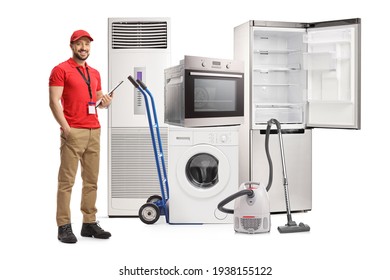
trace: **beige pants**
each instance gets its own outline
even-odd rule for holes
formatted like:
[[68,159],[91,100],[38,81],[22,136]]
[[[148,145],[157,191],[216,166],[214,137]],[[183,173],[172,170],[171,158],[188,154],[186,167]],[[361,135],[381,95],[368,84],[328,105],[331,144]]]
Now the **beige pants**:
[[71,223],[71,215],[70,206],[71,194],[78,168],[78,163],[81,162],[81,175],[83,184],[82,188],[81,207],[81,211],[83,215],[83,223],[91,223],[96,221],[96,210],[97,185],[99,170],[100,148],[100,129],[84,129],[72,128],[66,140],[61,134],[61,145],[60,152],[61,162],[59,170],[58,179],[57,206],[57,216],[56,214],[57,225],[60,226]]

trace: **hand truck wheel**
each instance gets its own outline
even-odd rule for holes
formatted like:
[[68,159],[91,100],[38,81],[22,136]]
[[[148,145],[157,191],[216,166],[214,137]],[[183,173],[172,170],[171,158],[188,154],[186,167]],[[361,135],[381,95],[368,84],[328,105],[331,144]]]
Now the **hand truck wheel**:
[[142,205],[139,210],[139,217],[143,223],[148,224],[153,224],[159,219],[160,215],[160,210],[158,206],[153,203],[147,203],[143,205]]

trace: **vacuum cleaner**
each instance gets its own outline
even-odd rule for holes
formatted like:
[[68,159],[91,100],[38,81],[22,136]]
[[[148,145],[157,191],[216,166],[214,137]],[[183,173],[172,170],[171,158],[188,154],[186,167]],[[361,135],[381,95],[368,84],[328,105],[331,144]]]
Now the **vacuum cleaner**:
[[[234,214],[234,228],[236,232],[247,233],[261,233],[270,231],[270,207],[267,189],[258,182],[246,182],[241,185],[238,192],[226,198],[218,204],[218,209],[225,213]],[[235,199],[234,206],[234,210],[225,208],[225,205]]]
[[[238,192],[222,200],[217,206],[220,211],[230,214],[234,214],[234,228],[236,232],[247,233],[260,233],[269,232],[271,224],[270,213],[270,208],[268,192],[272,185],[273,177],[273,166],[269,150],[269,137],[272,124],[276,125],[279,138],[280,149],[283,173],[283,182],[286,206],[287,214],[287,224],[278,227],[278,232],[283,233],[306,232],[311,230],[308,225],[301,223],[297,224],[292,218],[290,204],[288,184],[285,157],[281,126],[279,122],[275,119],[271,119],[267,122],[267,126],[265,142],[265,149],[267,158],[269,165],[269,178],[267,186],[265,187],[256,182],[246,182],[241,185]],[[235,199],[234,210],[225,208],[225,205]]]

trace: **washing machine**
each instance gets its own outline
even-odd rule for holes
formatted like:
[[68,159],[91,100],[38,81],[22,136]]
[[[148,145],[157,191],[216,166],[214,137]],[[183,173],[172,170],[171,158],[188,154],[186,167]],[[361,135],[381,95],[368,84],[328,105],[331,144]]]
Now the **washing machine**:
[[[229,215],[218,210],[217,207],[218,203],[232,194],[237,192],[239,186],[238,177],[238,126],[202,127],[191,128],[170,126],[169,131],[168,152],[169,156],[168,163],[168,171],[169,191],[170,195],[168,204],[170,219],[170,223],[176,224],[233,223],[233,215]],[[233,208],[233,204],[226,207]]]

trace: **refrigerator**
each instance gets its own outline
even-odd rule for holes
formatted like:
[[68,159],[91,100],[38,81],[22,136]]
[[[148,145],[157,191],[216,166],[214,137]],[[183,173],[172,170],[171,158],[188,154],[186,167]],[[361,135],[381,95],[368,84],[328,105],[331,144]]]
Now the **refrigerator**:
[[[245,64],[245,74],[244,89],[245,95],[244,122],[240,128],[240,167],[239,174],[240,182],[255,181],[267,184],[269,167],[265,151],[265,131],[268,119],[275,118],[280,122],[282,128],[291,206],[292,211],[308,211],[312,209],[312,129],[319,128],[360,129],[361,123],[360,110],[361,74],[361,18],[308,23],[251,20],[234,28],[234,59],[243,60]],[[270,151],[273,162],[273,183],[269,193],[271,213],[286,212],[279,144],[275,129],[270,134]]]
[[134,18],[108,18],[108,77],[110,88],[116,85],[119,81],[124,80],[124,84],[115,91],[115,96],[108,111],[108,217],[123,216],[138,216],[139,209],[147,200],[152,195],[160,194],[160,188],[144,100],[142,94],[126,80],[129,75],[144,82],[153,94],[156,105],[157,116],[160,121],[160,132],[163,143],[164,156],[168,158],[167,144],[168,134],[168,126],[163,123],[164,117],[164,69],[170,66],[171,53],[170,34],[170,18]]

